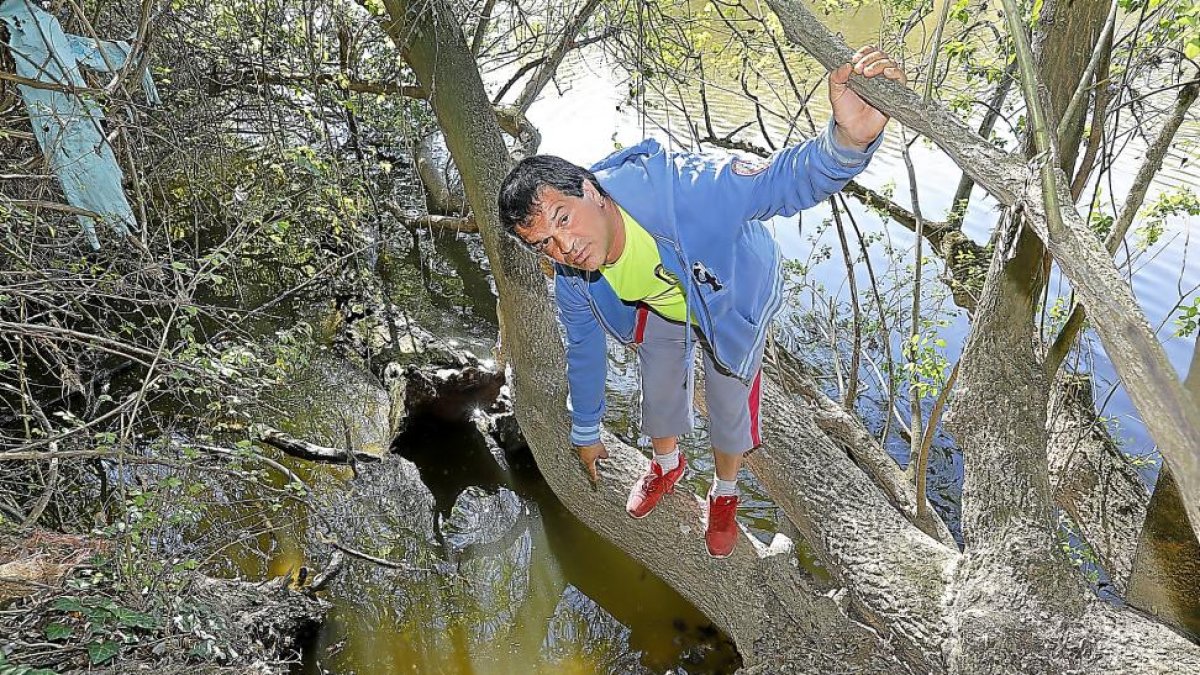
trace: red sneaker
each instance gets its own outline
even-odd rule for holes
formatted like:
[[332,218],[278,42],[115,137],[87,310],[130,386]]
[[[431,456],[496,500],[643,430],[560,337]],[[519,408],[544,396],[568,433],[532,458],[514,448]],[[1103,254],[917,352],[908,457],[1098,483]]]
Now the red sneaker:
[[708,552],[713,558],[725,558],[731,555],[737,541],[739,529],[736,520],[738,501],[738,496],[726,496],[714,497],[710,495],[708,499],[708,506],[707,525],[705,533],[705,541]]
[[630,493],[627,503],[627,512],[635,519],[645,518],[655,507],[664,494],[672,493],[675,485],[682,475],[686,466],[686,457],[680,452],[679,463],[673,470],[664,473],[656,461],[651,460],[650,466],[646,472],[634,485]]

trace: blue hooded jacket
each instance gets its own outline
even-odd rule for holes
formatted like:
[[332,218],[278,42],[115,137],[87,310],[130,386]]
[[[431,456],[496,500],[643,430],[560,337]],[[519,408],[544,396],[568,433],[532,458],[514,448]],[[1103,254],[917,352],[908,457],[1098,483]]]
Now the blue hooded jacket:
[[[864,169],[882,140],[882,134],[864,151],[841,147],[834,143],[832,118],[824,132],[814,139],[776,153],[770,160],[758,163],[730,157],[714,158],[688,153],[668,153],[652,138],[618,152],[590,167],[601,185],[656,241],[664,269],[683,283],[687,310],[708,341],[718,366],[747,382],[753,378],[754,355],[765,340],[768,325],[782,303],[782,278],[779,246],[761,221],[779,215],[793,215],[826,199]],[[607,358],[605,332],[626,344],[634,340],[637,304],[621,301],[603,275],[556,263],[555,294],[559,318],[565,330],[573,445],[597,443],[604,414]]]

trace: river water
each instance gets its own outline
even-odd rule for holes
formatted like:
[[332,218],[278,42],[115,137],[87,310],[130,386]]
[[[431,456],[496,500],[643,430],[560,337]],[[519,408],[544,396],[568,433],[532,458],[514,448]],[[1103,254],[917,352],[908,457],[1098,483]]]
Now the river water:
[[[389,484],[284,459],[321,493],[332,497],[351,489],[369,497],[342,514],[345,524],[373,518],[385,524],[362,535],[395,542],[390,558],[410,561],[417,569],[410,572],[380,571],[358,563],[330,596],[335,607],[326,626],[311,639],[299,673],[417,673],[722,673],[736,668],[737,654],[713,626],[662,582],[580,524],[551,494],[525,454],[497,460],[469,428],[422,423],[409,430],[395,446],[428,491],[415,501],[387,501],[416,483]],[[628,102],[628,75],[597,49],[573,54],[529,116],[543,133],[542,150],[585,165],[651,134],[672,145],[666,130],[678,132],[684,123],[652,100],[646,115]],[[393,276],[421,281],[390,284],[391,299],[436,333],[454,335],[482,355],[490,348],[496,323],[485,279],[472,271],[481,256],[476,238],[421,234],[394,264]],[[796,279],[779,325],[781,339],[817,365],[830,366],[833,352],[811,315],[828,311],[827,296],[844,305],[849,292],[835,234],[825,224],[830,212],[825,204],[795,217],[771,223],[787,258],[808,264],[806,277]],[[1187,262],[1191,236],[1200,232],[1197,219],[1170,219],[1161,243],[1140,258],[1132,285],[1150,320],[1164,338],[1174,329],[1169,319],[1181,295],[1200,284],[1200,265]],[[229,555],[241,574],[282,574],[305,561],[312,551],[312,525],[302,514],[284,515],[292,524]],[[871,260],[898,289],[914,237],[848,200],[861,229],[872,241]],[[957,168],[936,149],[919,141],[912,146],[923,212],[935,220],[944,216],[959,176]],[[636,405],[637,373],[631,356],[615,345],[610,352],[610,429],[637,443]],[[931,456],[930,500],[954,523],[961,489],[961,457],[943,437]],[[894,122],[883,146],[859,180],[868,187],[891,190],[907,206],[908,186]],[[1154,446],[1119,386],[1105,407],[1129,453],[1149,456],[1146,479],[1156,475]],[[1180,133],[1187,146],[1169,157],[1150,194],[1178,186],[1198,187],[1186,164],[1200,131],[1193,121]],[[776,508],[747,474],[741,520],[764,539],[775,530]],[[945,298],[928,301],[941,308],[942,324],[936,327],[949,363],[957,358],[967,331],[966,318]],[[753,116],[743,100],[709,89],[716,126],[728,129]],[[704,427],[683,442],[696,468],[687,481],[700,494],[708,487],[710,468]],[[851,45],[876,39],[880,16],[868,10],[835,18]],[[996,220],[995,203],[977,190],[964,229],[983,243]],[[1142,153],[1136,139],[1113,170],[1109,193],[1124,195]],[[874,428],[881,424],[879,390],[865,370],[861,410]],[[1172,364],[1184,374],[1191,354],[1191,340],[1171,339],[1165,345]],[[1093,348],[1101,401],[1115,377],[1098,344]],[[900,463],[907,464],[907,444],[893,437],[887,446]],[[819,94],[812,109],[819,126],[828,117],[827,105]],[[935,263],[926,272],[925,287],[938,287]],[[855,269],[860,289],[869,284],[863,264]],[[470,539],[487,540],[487,546],[458,545]]]

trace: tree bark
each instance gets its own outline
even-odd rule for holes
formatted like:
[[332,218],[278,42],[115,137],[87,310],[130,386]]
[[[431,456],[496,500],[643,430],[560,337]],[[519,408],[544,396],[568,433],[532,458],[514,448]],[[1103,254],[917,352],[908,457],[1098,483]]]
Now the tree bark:
[[1058,131],[1056,135],[1061,141],[1059,149],[1059,168],[1072,176],[1078,154],[1087,106],[1078,106],[1069,120],[1064,120],[1063,116],[1084,74],[1091,56],[1099,42],[1110,4],[1109,0],[1046,0],[1040,11],[1032,44],[1039,73],[1039,83],[1045,86],[1049,105],[1046,111]]
[[[1127,598],[1129,602],[1188,632],[1200,640],[1200,545],[1187,527],[1187,518],[1177,484],[1168,466],[1163,466],[1148,506],[1144,526],[1141,530],[1133,563],[1133,571]],[[1200,401],[1200,334],[1194,342],[1192,361],[1184,385],[1195,400]]]
[[[1188,111],[1200,92],[1200,85],[1193,83],[1179,88],[1171,115],[1167,118],[1155,139],[1146,150],[1145,157],[1113,226],[1105,241],[1105,247],[1111,255],[1115,255],[1143,202],[1151,184],[1161,167],[1166,154]],[[1069,352],[1086,318],[1086,311],[1077,303],[1045,356],[1047,373],[1053,376]]]
[[1196,596],[1200,589],[1200,546],[1187,528],[1181,526],[1187,519],[1177,485],[1170,471],[1164,467],[1150,499],[1145,520],[1136,549],[1136,558],[1132,561],[1133,571],[1126,599],[1131,605],[1141,608],[1165,621],[1186,631],[1194,638],[1200,639],[1200,599]]
[[1125,595],[1134,566],[1134,556],[1147,511],[1150,495],[1137,471],[1112,440],[1103,423],[1096,415],[1091,393],[1091,377],[1062,373],[1054,386],[1047,417],[1049,434],[1047,456],[1055,501],[1074,522],[1107,573],[1113,590],[1119,595]]

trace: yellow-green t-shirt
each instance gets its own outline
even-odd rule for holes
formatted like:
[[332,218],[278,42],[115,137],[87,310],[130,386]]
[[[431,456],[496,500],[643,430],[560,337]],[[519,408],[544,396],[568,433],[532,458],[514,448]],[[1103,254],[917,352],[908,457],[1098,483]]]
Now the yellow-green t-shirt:
[[623,209],[620,209],[625,229],[625,246],[619,259],[610,265],[601,266],[600,271],[621,299],[630,302],[641,301],[663,317],[680,322],[686,322],[686,304],[683,290],[677,279],[663,267],[660,254],[654,238]]

